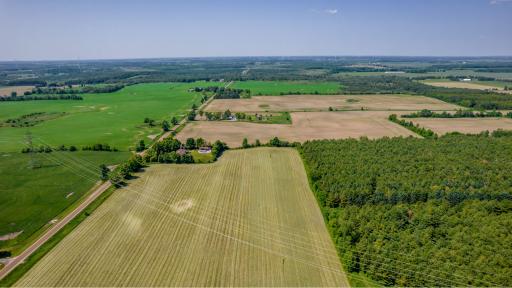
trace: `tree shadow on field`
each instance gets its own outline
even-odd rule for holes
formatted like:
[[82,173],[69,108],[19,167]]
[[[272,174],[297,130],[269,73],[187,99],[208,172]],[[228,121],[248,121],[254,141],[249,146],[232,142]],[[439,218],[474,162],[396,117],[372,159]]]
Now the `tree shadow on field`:
[[[130,175],[125,179],[128,180],[132,180],[139,179],[140,177],[136,175]],[[138,172],[144,172],[144,170],[142,169]]]

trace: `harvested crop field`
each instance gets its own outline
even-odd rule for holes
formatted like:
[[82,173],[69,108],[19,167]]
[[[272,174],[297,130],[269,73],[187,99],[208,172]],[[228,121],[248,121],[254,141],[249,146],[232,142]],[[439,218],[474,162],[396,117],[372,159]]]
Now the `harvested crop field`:
[[249,99],[220,99],[212,101],[206,108],[205,111],[214,112],[222,112],[228,109],[231,111],[242,112],[281,111],[326,111],[330,107],[340,110],[361,110],[362,107],[366,110],[419,110],[423,109],[436,110],[454,110],[462,108],[456,105],[447,103],[440,100],[422,96],[400,95],[289,95],[287,96],[255,96]]
[[410,119],[413,123],[418,124],[422,127],[430,129],[438,134],[445,134],[451,132],[455,132],[475,134],[485,131],[493,131],[499,129],[512,130],[512,119],[504,118],[416,118]]
[[196,138],[201,137],[209,141],[221,140],[225,142],[231,147],[239,147],[246,136],[251,144],[257,139],[265,143],[273,137],[278,137],[282,140],[303,142],[314,139],[335,139],[367,137],[374,138],[416,135],[399,125],[388,121],[387,117],[397,111],[345,111],[343,112],[291,112],[292,124],[261,124],[242,122],[216,121],[197,121],[189,123],[176,137],[182,141],[190,137]]
[[126,188],[117,191],[89,217],[32,268],[16,285],[23,286],[335,286],[349,286],[313,194],[310,190],[303,164],[297,152],[292,149],[258,148],[247,150],[228,151],[215,164],[189,165],[152,165]]
[[0,87],[0,97],[3,96],[11,96],[12,91],[13,92],[16,92],[18,96],[22,95],[25,93],[23,92],[31,91],[35,87],[33,86],[6,86],[4,87]]
[[476,83],[469,82],[455,81],[441,81],[437,82],[431,81],[425,81],[422,83],[429,85],[438,87],[455,88],[475,89],[480,90],[491,90],[496,92],[507,93],[512,93],[512,91],[506,91],[501,87]]

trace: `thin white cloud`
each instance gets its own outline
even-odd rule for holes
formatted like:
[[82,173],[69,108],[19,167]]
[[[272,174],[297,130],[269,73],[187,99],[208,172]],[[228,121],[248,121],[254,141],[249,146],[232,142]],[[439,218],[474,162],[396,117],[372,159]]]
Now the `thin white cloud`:
[[322,10],[312,9],[310,11],[314,13],[320,14],[324,14],[335,15],[340,11],[337,9],[326,9]]
[[489,3],[491,5],[495,5],[505,3],[512,3],[512,0],[490,0]]

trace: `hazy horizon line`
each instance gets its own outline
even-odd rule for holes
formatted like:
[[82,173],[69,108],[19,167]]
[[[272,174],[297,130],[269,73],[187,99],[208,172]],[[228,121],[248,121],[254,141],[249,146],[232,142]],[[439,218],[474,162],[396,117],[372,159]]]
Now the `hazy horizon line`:
[[171,59],[208,59],[251,58],[312,58],[317,57],[321,58],[338,57],[358,58],[371,57],[396,58],[512,58],[512,55],[380,55],[376,54],[360,55],[342,55],[344,54],[336,55],[321,54],[323,55],[255,55],[233,56],[175,56],[153,57],[132,57],[128,58],[124,57],[116,58],[81,58],[41,59],[0,59],[0,63],[11,62],[52,62],[95,61],[111,61],[134,60],[148,60]]

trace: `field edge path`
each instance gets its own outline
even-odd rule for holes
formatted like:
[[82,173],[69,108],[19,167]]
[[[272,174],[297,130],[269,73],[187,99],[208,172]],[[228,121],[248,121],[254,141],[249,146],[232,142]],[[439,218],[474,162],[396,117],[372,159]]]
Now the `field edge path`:
[[0,281],[4,278],[17,267],[21,264],[30,256],[56,234],[79,214],[83,211],[93,202],[109,188],[113,185],[107,181],[102,184],[91,193],[87,197],[87,198],[71,212],[64,217],[63,219],[58,221],[55,225],[50,228],[39,238],[20,254],[12,258],[0,271]]

